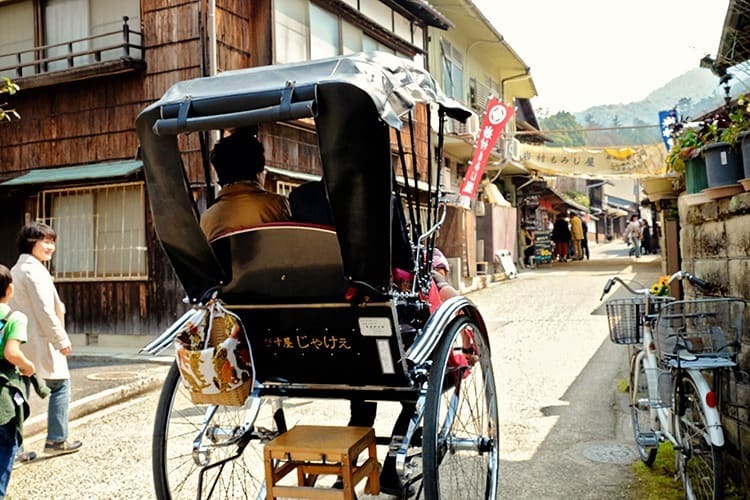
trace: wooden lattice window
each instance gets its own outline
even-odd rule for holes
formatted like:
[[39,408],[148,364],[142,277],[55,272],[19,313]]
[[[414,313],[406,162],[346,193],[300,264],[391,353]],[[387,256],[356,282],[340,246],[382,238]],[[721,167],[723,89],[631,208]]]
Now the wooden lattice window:
[[37,208],[37,218],[49,224],[57,232],[57,248],[50,265],[50,270],[56,280],[84,281],[89,280],[139,280],[147,278],[147,251],[145,229],[145,191],[143,182],[136,182],[101,186],[67,189],[45,190],[40,195]]

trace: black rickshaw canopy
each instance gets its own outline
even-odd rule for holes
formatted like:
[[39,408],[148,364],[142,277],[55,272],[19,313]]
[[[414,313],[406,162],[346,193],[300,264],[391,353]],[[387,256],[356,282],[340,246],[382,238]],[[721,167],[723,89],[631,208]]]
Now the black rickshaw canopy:
[[169,88],[162,98],[145,109],[137,118],[136,125],[157,234],[188,296],[195,300],[208,289],[224,282],[225,274],[198,223],[198,214],[181,161],[177,134],[229,128],[314,117],[324,176],[336,226],[346,278],[385,293],[390,282],[393,208],[392,200],[393,180],[390,128],[401,129],[403,116],[418,103],[435,104],[439,113],[465,122],[472,112],[443,94],[429,73],[408,60],[384,53],[360,53],[328,59],[223,72],[219,75],[180,82]]

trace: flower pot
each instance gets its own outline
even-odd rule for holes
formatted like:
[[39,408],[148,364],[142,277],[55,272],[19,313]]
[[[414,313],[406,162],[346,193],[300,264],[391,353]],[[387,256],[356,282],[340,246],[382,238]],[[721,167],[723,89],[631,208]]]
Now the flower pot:
[[703,154],[705,159],[707,182],[709,188],[735,184],[743,177],[743,166],[741,157],[739,152],[729,144],[724,142],[717,142],[703,147]]
[[673,199],[677,198],[677,193],[675,190],[674,185],[676,178],[671,176],[666,177],[649,177],[642,179],[641,183],[644,191],[645,191],[651,201],[658,201],[664,199]]
[[688,194],[695,194],[708,187],[706,172],[705,158],[699,156],[695,158],[685,160],[685,174],[686,190]]
[[[743,165],[744,179],[746,180],[750,179],[750,131],[746,131],[739,134],[739,138],[741,146],[742,155],[743,161]],[[744,187],[748,183],[742,183]]]

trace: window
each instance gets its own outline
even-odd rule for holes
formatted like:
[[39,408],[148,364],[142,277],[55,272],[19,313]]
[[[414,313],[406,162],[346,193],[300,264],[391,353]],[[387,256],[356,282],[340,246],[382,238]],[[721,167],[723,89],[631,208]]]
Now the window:
[[460,52],[447,41],[441,39],[441,57],[443,64],[443,90],[447,95],[460,101],[464,101],[463,84],[463,57]]
[[310,8],[310,59],[317,59],[336,56],[340,54],[339,31],[339,21],[337,16],[311,3]]
[[301,184],[297,183],[283,181],[276,181],[276,193],[284,196],[288,197],[291,191],[295,188]]
[[[274,0],[274,55],[276,63],[287,63],[331,57],[363,51],[380,51],[397,53],[392,47],[364,33],[360,27],[308,0]],[[384,29],[397,35],[409,43],[421,47],[422,43],[421,37],[415,44],[412,39],[412,26],[410,21],[402,16],[395,14],[389,6],[377,0],[361,1],[358,8],[356,2],[346,2],[359,10],[365,16],[369,17]],[[414,33],[423,36],[422,30],[414,25]],[[394,33],[394,14],[396,18],[396,24]]]
[[[20,75],[6,71],[1,73],[11,77],[30,76],[39,72],[55,71],[97,62],[101,60],[115,60],[123,56],[123,17],[127,16],[130,30],[140,30],[140,0],[24,0],[19,2],[0,2],[0,17],[3,21],[3,27],[0,31],[0,68],[7,68],[19,64],[18,57],[23,65]],[[51,46],[43,53],[33,50],[38,39],[43,46]],[[34,20],[34,11],[42,13],[37,27]],[[31,63],[45,59],[53,59],[49,62]],[[93,50],[102,50],[96,57]],[[129,53],[136,58],[141,55]]]
[[397,35],[406,40],[412,42],[411,25],[408,19],[399,14],[394,12],[394,31]]
[[393,12],[387,5],[378,0],[360,0],[360,12],[372,20],[391,31],[393,30],[393,22],[392,18]]
[[360,29],[348,22],[342,20],[342,39],[343,47],[342,54],[349,54],[359,52],[363,50],[363,34]]
[[309,37],[309,25],[307,5],[307,0],[275,0],[275,29],[276,59],[277,63],[285,63],[305,61],[309,59],[309,54],[307,46],[307,41]]
[[43,191],[37,216],[53,227],[57,233],[57,248],[51,263],[51,272],[56,279],[73,281],[113,279],[147,279],[146,254],[144,184],[139,182],[98,187]]
[[[2,21],[2,29],[0,29],[0,67],[8,67],[17,64],[16,54],[34,48],[34,15],[32,2],[29,0],[24,2],[13,3],[0,7],[0,17]],[[34,57],[33,52],[24,52],[22,56],[22,63],[31,62]],[[7,76],[16,76],[9,73]],[[31,70],[26,72],[31,74]]]

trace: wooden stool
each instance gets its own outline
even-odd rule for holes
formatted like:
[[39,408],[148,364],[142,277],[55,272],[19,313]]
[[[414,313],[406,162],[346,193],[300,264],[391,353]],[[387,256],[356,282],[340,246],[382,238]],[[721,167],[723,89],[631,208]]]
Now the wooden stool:
[[[297,426],[267,443],[264,448],[264,457],[266,473],[267,500],[273,500],[279,497],[321,499],[340,499],[351,500],[355,499],[354,486],[367,476],[366,493],[376,495],[380,493],[379,476],[379,464],[377,459],[375,434],[373,428],[361,427]],[[323,488],[314,487],[317,476],[323,474],[340,476],[343,483],[343,489]],[[276,483],[296,468],[298,486],[281,486]],[[356,465],[357,458],[365,449],[369,450],[369,456],[361,466]]]

